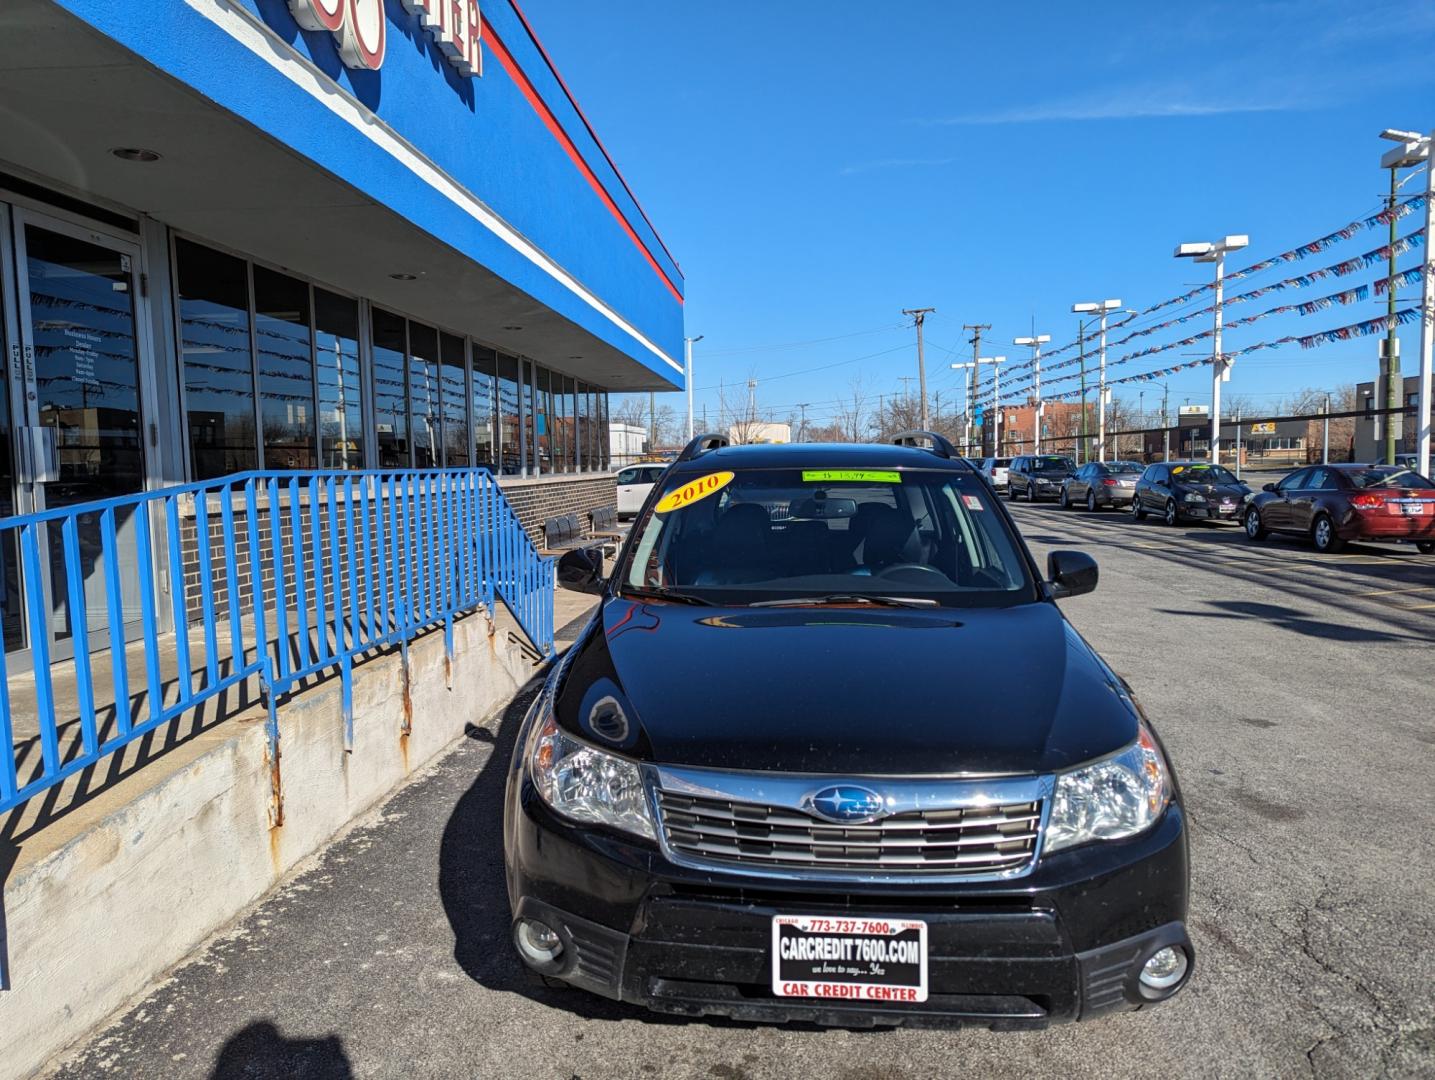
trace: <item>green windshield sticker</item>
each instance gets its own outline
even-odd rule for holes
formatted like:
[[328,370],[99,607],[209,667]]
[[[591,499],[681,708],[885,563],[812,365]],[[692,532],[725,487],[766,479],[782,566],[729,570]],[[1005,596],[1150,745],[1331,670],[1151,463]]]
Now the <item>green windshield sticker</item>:
[[901,483],[901,473],[896,471],[852,469],[833,469],[829,470],[804,470],[802,474],[803,481],[820,483],[839,482]]

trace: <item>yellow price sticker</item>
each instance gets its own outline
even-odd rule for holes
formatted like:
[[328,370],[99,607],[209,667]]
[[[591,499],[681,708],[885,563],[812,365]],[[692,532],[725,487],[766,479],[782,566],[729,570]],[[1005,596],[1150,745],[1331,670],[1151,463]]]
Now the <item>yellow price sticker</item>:
[[850,469],[834,469],[832,470],[804,470],[802,474],[803,481],[820,483],[835,482],[856,482],[901,483],[901,473],[897,471]]
[[654,513],[667,513],[674,510],[684,508],[719,491],[733,480],[735,474],[729,470],[706,475],[669,492],[661,498],[654,508]]

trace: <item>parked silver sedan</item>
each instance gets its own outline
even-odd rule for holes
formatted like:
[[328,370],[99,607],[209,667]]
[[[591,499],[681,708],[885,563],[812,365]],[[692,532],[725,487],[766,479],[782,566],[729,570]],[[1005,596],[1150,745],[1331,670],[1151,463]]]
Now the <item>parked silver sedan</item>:
[[1136,482],[1144,471],[1144,466],[1134,461],[1112,461],[1108,462],[1088,462],[1063,482],[1059,497],[1060,507],[1065,508],[1083,504],[1088,511],[1095,511],[1105,506],[1122,507],[1129,505],[1133,498]]

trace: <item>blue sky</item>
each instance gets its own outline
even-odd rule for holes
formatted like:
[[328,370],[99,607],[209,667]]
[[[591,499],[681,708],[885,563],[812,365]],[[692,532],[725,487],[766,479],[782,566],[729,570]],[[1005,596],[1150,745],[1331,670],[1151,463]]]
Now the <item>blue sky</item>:
[[[927,328],[929,385],[955,404],[959,375],[947,365],[969,355],[961,324],[990,323],[993,353],[1020,354],[1010,339],[1035,327],[1059,345],[1075,338],[1074,301],[1119,298],[1138,310],[1209,280],[1209,268],[1171,258],[1176,243],[1247,232],[1252,246],[1227,262],[1232,270],[1303,243],[1380,209],[1389,176],[1378,167],[1386,126],[1427,131],[1435,124],[1435,8],[1424,2],[1056,3],[673,3],[669,0],[526,0],[525,11],[688,278],[687,332],[697,335],[697,402],[715,416],[718,381],[758,380],[758,406],[784,416],[800,401],[819,422],[858,375],[870,395],[900,393],[900,376],[916,374],[914,336],[899,313],[903,307],[934,306]],[[1228,391],[1265,403],[1301,387],[1327,387],[1372,377],[1378,337],[1301,350],[1295,344],[1238,360]],[[1303,316],[1279,316],[1226,334],[1226,349],[1344,325],[1384,313],[1384,298]],[[1378,229],[1241,283],[1246,289],[1339,261],[1385,243]],[[1231,308],[1227,318],[1372,282],[1378,267]],[[1172,403],[1210,401],[1208,368],[1171,376]],[[1209,348],[1209,341],[1125,365],[1123,375],[1171,365]],[[1205,319],[1138,342],[1156,345],[1206,328]],[[1403,333],[1404,367],[1413,372],[1419,343],[1413,326]],[[1402,235],[1421,224],[1414,214],[1400,223]],[[1415,288],[1401,294],[1403,308],[1419,301]],[[1420,248],[1399,263],[1418,266]],[[1116,390],[1134,400],[1140,384]]]

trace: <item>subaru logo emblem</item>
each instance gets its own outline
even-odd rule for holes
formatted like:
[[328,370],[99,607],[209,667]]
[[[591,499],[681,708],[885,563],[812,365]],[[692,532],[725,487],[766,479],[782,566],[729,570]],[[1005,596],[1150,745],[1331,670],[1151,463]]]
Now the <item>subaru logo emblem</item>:
[[831,786],[817,791],[806,800],[812,813],[833,823],[848,824],[869,822],[886,815],[884,800],[878,794],[865,788],[854,786]]

